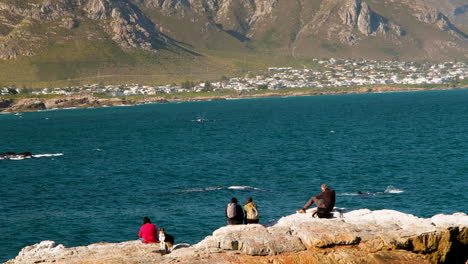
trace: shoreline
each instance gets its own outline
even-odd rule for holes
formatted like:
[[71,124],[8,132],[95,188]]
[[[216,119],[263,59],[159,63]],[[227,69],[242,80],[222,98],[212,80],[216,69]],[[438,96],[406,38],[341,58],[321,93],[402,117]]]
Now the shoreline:
[[360,94],[400,92],[406,92],[454,90],[468,89],[468,87],[446,87],[424,88],[416,88],[410,87],[406,88],[387,86],[381,86],[377,87],[364,87],[356,89],[329,90],[317,91],[288,91],[284,92],[280,90],[263,93],[258,93],[248,94],[240,92],[236,94],[218,95],[203,95],[185,98],[178,98],[176,94],[173,98],[167,98],[159,96],[140,96],[118,97],[101,98],[90,95],[58,96],[51,98],[32,97],[16,99],[7,99],[0,97],[0,114],[27,112],[47,111],[67,109],[92,108],[118,106],[129,106],[154,103],[187,102],[200,101],[229,100],[278,97],[291,97],[308,96],[331,95]]
[[224,264],[234,264],[257,263],[261,264],[278,263],[300,264],[305,262],[313,264],[324,263],[361,263],[376,264],[393,263],[398,264],[413,263],[423,264],[466,263],[468,256],[466,252],[468,244],[468,215],[460,212],[450,215],[438,214],[428,218],[420,218],[413,215],[387,209],[378,210],[360,209],[350,211],[336,206],[331,219],[313,218],[314,207],[303,214],[297,213],[281,217],[274,224],[266,226],[257,224],[245,225],[232,225],[222,226],[196,244],[191,245],[184,243],[176,244],[172,252],[161,252],[159,244],[144,244],[137,240],[112,243],[103,242],[87,245],[67,248],[53,241],[48,240],[23,248],[14,259],[7,260],[4,264],[22,264],[37,263],[52,264],[57,262],[74,264],[97,263],[126,263],[130,264],[149,263],[168,264],[172,263],[203,264],[211,263]]

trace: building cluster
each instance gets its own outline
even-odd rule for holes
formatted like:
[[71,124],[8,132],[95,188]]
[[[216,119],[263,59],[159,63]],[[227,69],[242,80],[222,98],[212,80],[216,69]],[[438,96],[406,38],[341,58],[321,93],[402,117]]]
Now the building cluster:
[[49,94],[73,95],[87,93],[92,94],[97,93],[112,96],[147,95],[154,95],[168,93],[211,91],[222,89],[229,89],[241,91],[245,90],[295,88],[307,88],[311,87],[322,88],[371,85],[392,85],[396,84],[405,85],[447,84],[452,81],[462,81],[468,78],[468,64],[463,62],[450,62],[434,64],[412,62],[357,60],[337,60],[332,58],[328,60],[315,60],[321,70],[303,69],[296,69],[289,67],[272,67],[260,75],[248,74],[244,77],[231,78],[216,82],[191,83],[191,85],[168,85],[158,86],[134,84],[117,85],[108,85],[96,84],[64,88],[48,88],[36,90],[12,87],[0,87],[0,95],[16,93]]
[[331,59],[329,60],[318,60],[316,61],[324,67],[322,71],[307,69],[295,69],[290,67],[284,68],[269,68],[267,74],[257,76],[250,78],[234,78],[222,88],[227,88],[239,90],[246,90],[255,89],[259,87],[266,87],[270,89],[315,87],[320,88],[351,86],[376,85],[408,85],[445,84],[455,80],[460,81],[465,80],[468,76],[468,65],[462,62],[433,64],[409,62],[354,60],[339,60]]

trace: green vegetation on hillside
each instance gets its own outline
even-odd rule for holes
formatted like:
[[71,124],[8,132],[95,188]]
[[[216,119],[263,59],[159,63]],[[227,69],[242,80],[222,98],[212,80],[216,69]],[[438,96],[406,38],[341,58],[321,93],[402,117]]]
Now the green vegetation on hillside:
[[[133,1],[131,7],[136,9],[120,10],[127,13],[119,20],[112,17],[94,18],[81,6],[56,10],[54,5],[49,9],[40,7],[52,2],[43,0],[0,0],[0,3],[11,4],[24,10],[10,12],[7,7],[0,11],[0,51],[5,58],[18,58],[0,60],[0,86],[10,86],[34,88],[49,87],[64,87],[98,83],[118,85],[133,83],[154,85],[179,84],[185,81],[197,82],[218,80],[223,76],[242,76],[249,72],[260,72],[270,67],[283,67],[306,68],[320,70],[320,66],[313,61],[311,57],[358,58],[389,60],[407,60],[419,56],[420,60],[436,57],[459,57],[455,49],[441,48],[443,43],[452,39],[449,33],[438,30],[436,26],[417,21],[408,5],[400,2],[385,4],[378,0],[366,0],[371,9],[404,29],[404,36],[365,36],[349,26],[344,24],[338,13],[343,4],[339,1],[301,0],[284,0],[270,6],[255,7],[255,1],[231,1],[223,12],[217,8],[195,5],[188,7],[185,3],[172,2],[177,8],[168,6],[152,8],[139,1]],[[155,42],[164,47],[157,51],[149,51],[141,49],[126,49],[128,43],[153,44],[139,39],[138,34],[146,35],[150,34],[157,35]],[[125,21],[125,15],[140,14],[144,23],[135,25],[134,17]],[[164,45],[159,33],[155,34],[154,29],[168,38]],[[110,12],[116,8],[110,1],[106,11]],[[59,2],[56,6],[69,7],[69,2]],[[433,45],[432,39],[440,40],[441,44]],[[75,22],[67,26],[67,18]],[[441,51],[434,54],[426,54],[433,50]],[[350,38],[343,40],[345,34],[349,34]],[[146,31],[136,31],[144,26]]]
[[192,55],[172,50],[161,50],[157,52],[138,50],[122,51],[111,41],[92,41],[83,40],[72,42],[50,43],[45,50],[36,56],[19,58],[15,60],[6,60],[0,61],[0,85],[37,88],[48,87],[64,87],[97,83],[122,84],[130,83],[153,84],[161,84],[179,83],[185,80],[216,80],[224,76],[238,76],[249,71],[260,71],[272,66],[287,66],[317,68],[316,64],[309,58],[273,57],[249,52],[206,50],[198,50],[198,55]]

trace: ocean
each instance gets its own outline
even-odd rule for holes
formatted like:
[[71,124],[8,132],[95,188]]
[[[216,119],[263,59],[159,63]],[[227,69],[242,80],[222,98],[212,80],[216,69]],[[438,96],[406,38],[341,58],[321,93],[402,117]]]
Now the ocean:
[[[301,208],[310,197],[319,193],[321,184],[326,183],[337,192],[337,207],[349,209],[392,209],[422,217],[468,211],[468,90],[438,91],[287,97],[152,104],[124,107],[62,110],[0,115],[0,152],[32,152],[37,157],[23,160],[0,160],[0,262],[14,258],[23,247],[45,240],[52,240],[69,247],[101,242],[116,242],[136,240],[142,217],[147,216],[159,227],[163,227],[175,237],[176,243],[196,243],[225,224],[224,209],[231,197],[236,197],[242,205],[249,196],[258,204],[262,224],[266,225]],[[370,195],[357,195],[358,190]]]

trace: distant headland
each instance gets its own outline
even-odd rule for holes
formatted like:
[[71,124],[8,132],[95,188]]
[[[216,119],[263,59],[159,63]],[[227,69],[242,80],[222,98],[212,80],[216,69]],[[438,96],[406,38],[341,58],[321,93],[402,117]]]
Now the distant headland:
[[187,101],[227,100],[249,98],[274,97],[303,96],[325,95],[346,94],[371,93],[396,92],[439,90],[466,89],[467,87],[449,87],[439,86],[422,88],[387,86],[381,86],[369,87],[347,87],[331,89],[306,88],[300,89],[287,88],[279,90],[258,90],[245,92],[232,90],[226,90],[221,93],[213,92],[189,93],[172,94],[171,96],[163,96],[151,95],[103,97],[98,95],[78,95],[70,96],[60,95],[34,96],[0,97],[0,113],[9,113],[38,111],[56,109],[79,108],[86,108],[110,106],[123,106],[152,103],[182,102]]

